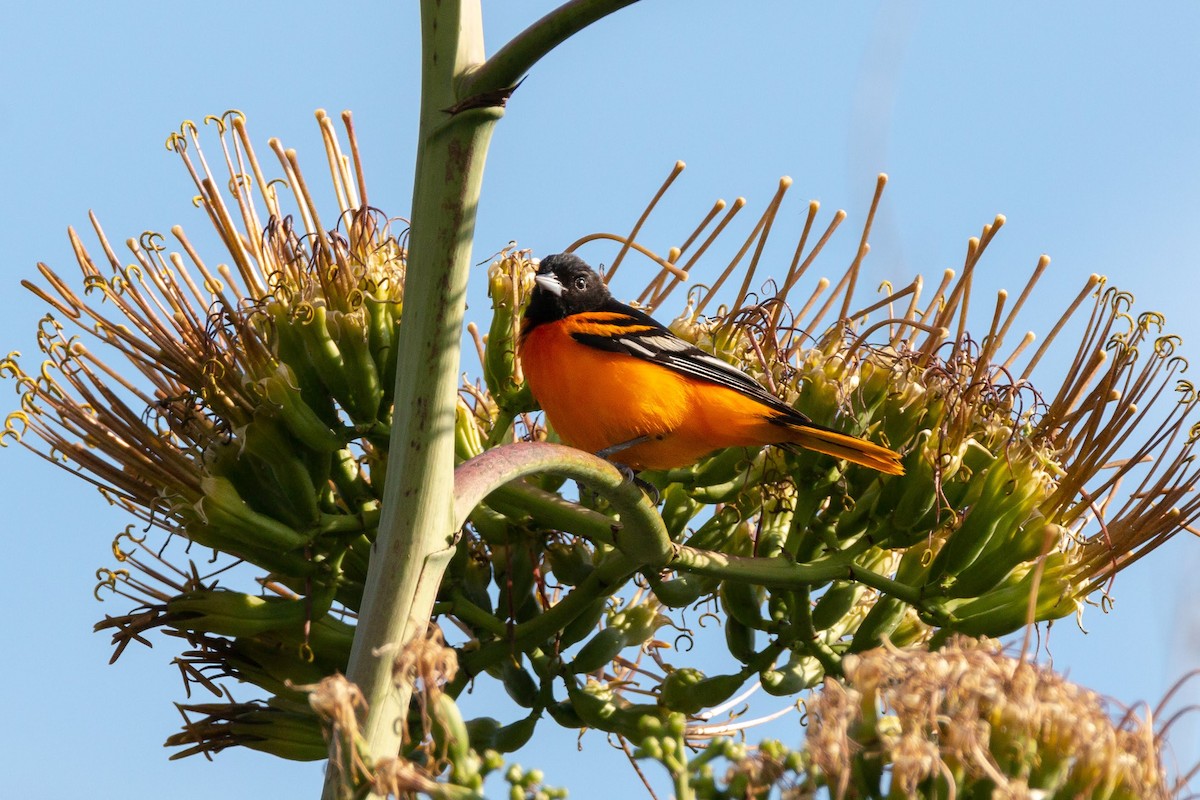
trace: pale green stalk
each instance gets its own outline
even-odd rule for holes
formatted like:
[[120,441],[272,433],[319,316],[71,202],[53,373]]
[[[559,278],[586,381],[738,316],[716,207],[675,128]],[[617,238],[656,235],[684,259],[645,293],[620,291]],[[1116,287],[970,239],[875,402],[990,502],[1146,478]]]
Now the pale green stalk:
[[362,691],[370,710],[362,732],[373,760],[397,755],[401,742],[400,722],[406,718],[411,689],[392,685],[392,664],[397,648],[424,633],[453,541],[453,424],[459,365],[459,349],[476,209],[484,158],[494,124],[503,112],[498,106],[475,108],[451,115],[444,110],[459,103],[453,87],[460,76],[483,61],[482,23],[478,0],[422,2],[423,75],[419,137],[403,316],[398,335],[398,365],[388,467],[379,533],[372,554],[347,675]]
[[[370,709],[362,732],[372,759],[397,755],[401,742],[400,723],[405,719],[412,688],[392,684],[392,660],[397,648],[424,633],[453,544],[456,529],[453,504],[454,420],[462,329],[477,207],[487,146],[512,86],[530,66],[567,36],[633,0],[575,0],[546,15],[499,52],[495,61],[485,62],[480,0],[421,0],[422,93],[403,316],[397,341],[398,369],[382,517],[369,569],[347,674],[360,687]],[[340,790],[333,778],[326,782],[325,798],[336,797]]]

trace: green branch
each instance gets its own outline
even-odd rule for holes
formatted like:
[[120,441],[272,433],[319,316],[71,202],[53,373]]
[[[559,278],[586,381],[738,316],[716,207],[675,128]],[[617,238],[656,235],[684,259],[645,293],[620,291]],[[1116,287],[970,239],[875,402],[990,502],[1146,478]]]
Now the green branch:
[[535,618],[516,626],[504,641],[497,641],[461,655],[460,664],[468,674],[475,675],[514,652],[521,652],[548,639],[582,614],[598,599],[611,595],[637,571],[637,564],[622,554],[618,553],[598,568],[560,601]]
[[595,22],[637,1],[635,0],[571,0],[547,14],[519,34],[467,77],[461,87],[465,96],[477,96],[511,89],[538,61],[566,39]]
[[533,474],[551,474],[578,481],[607,499],[619,516],[620,522],[611,522],[612,544],[640,567],[660,567],[666,564],[672,553],[672,544],[665,526],[655,507],[640,489],[609,462],[588,453],[561,445],[546,443],[517,443],[490,450],[460,465],[455,473],[454,520],[460,526],[475,507],[494,491],[516,479]]
[[674,557],[669,566],[678,570],[725,579],[737,580],[772,588],[802,589],[840,578],[854,580],[916,607],[921,607],[922,598],[920,589],[893,580],[858,565],[852,561],[867,547],[851,547],[805,564],[797,564],[783,558],[769,558],[745,557],[698,549],[684,545],[674,545]]

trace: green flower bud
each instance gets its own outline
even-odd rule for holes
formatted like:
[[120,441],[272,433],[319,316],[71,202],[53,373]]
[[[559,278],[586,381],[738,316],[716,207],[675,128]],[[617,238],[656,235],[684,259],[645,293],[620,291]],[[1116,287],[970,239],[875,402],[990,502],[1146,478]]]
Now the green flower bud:
[[728,580],[722,582],[719,592],[722,606],[729,615],[747,627],[762,630],[766,628],[767,624],[762,615],[761,610],[764,594],[763,588],[740,581]]
[[546,548],[545,554],[547,563],[557,580],[564,585],[573,586],[580,584],[590,575],[593,569],[591,551],[581,539],[574,539],[567,542],[559,541],[551,542]]
[[612,627],[606,627],[586,642],[568,666],[570,672],[577,674],[594,672],[607,666],[626,645],[626,634],[623,630]]

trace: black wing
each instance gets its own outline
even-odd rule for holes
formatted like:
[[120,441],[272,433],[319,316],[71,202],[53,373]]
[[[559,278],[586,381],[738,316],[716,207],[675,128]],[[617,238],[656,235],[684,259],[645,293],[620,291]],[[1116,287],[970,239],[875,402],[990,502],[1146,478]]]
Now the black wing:
[[781,401],[753,378],[726,362],[705,352],[681,339],[646,313],[612,300],[598,311],[620,313],[627,316],[628,323],[607,318],[603,324],[629,327],[628,331],[613,335],[604,335],[575,332],[571,334],[576,341],[598,349],[625,354],[661,365],[684,375],[713,383],[739,392],[789,417],[791,422],[807,422],[808,418]]

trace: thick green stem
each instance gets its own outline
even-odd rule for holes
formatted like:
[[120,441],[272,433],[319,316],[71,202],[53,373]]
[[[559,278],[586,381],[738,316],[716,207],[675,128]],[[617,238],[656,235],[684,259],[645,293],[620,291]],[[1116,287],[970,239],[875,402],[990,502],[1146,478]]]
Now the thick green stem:
[[665,525],[653,505],[639,488],[610,463],[593,455],[566,446],[547,443],[518,443],[490,450],[462,464],[455,474],[455,519],[460,525],[478,504],[493,491],[518,478],[537,473],[547,473],[576,480],[605,497],[620,517],[620,523],[612,523],[611,532],[614,545],[641,567],[662,567],[670,557],[672,545]]
[[[392,684],[392,654],[426,630],[458,525],[454,511],[454,428],[462,330],[475,221],[488,143],[512,87],[528,68],[567,36],[631,1],[579,0],[568,3],[518,37],[492,69],[482,70],[485,65],[480,0],[421,0],[422,85],[417,154],[402,322],[397,339],[397,369],[387,475],[378,534],[371,557],[347,676],[361,688],[370,710],[362,732],[373,760],[397,755],[402,738],[398,721],[406,718],[412,688]],[[337,784],[335,771],[330,769],[323,796],[333,799],[349,789]],[[502,80],[500,86],[487,86],[470,78],[481,74]]]
[[571,0],[547,14],[519,34],[468,77],[463,89],[466,94],[481,94],[503,90],[516,84],[534,64],[556,46],[594,22],[626,6],[633,4],[637,0]]
[[392,684],[392,663],[396,649],[424,633],[452,547],[456,527],[453,512],[454,428],[461,334],[477,204],[488,141],[502,110],[497,106],[471,108],[452,115],[445,110],[459,104],[453,87],[463,74],[484,61],[480,0],[424,0],[421,9],[423,71],[419,137],[403,314],[397,340],[398,362],[388,468],[380,527],[370,562],[359,619],[347,674],[361,688],[370,708],[363,732],[374,760],[398,754],[402,737],[397,721],[405,719],[412,688]]

